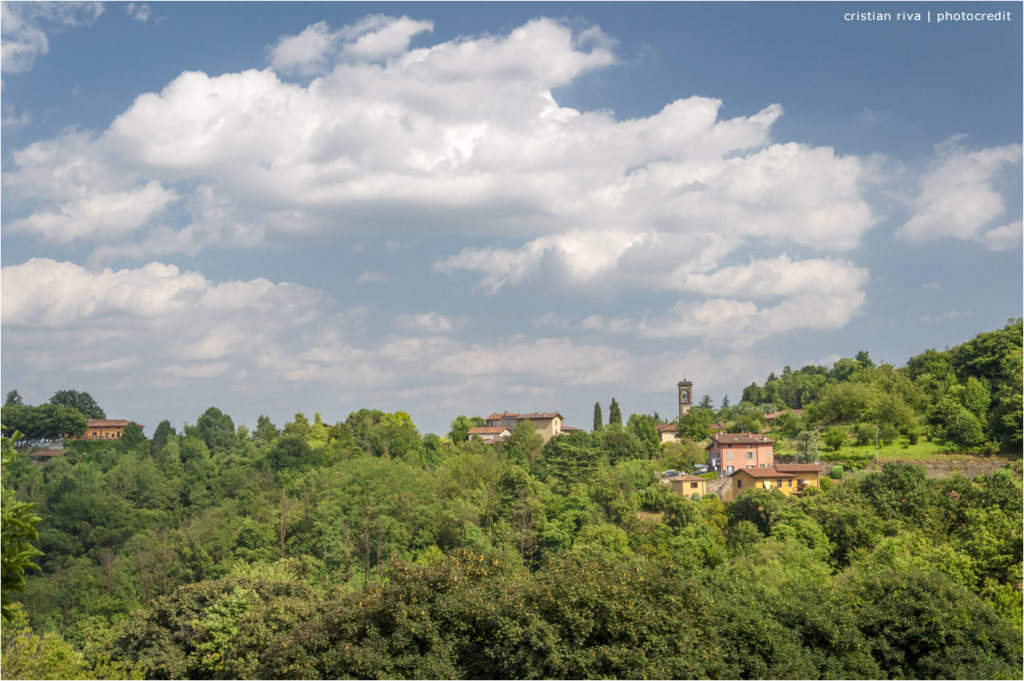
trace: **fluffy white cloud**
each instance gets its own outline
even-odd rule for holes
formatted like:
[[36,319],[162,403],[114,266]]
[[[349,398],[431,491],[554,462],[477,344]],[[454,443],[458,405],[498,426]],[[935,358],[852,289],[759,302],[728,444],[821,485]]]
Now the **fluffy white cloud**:
[[322,297],[320,293],[295,284],[275,284],[265,279],[212,283],[197,272],[181,272],[178,267],[154,262],[137,269],[91,271],[76,264],[34,257],[25,263],[2,268],[2,323],[15,328],[66,329],[87,322],[98,328],[117,328],[142,322],[149,328],[169,328],[193,318],[195,331],[202,331],[203,322],[216,321],[220,330],[248,317],[260,317],[259,323],[273,326],[275,318],[287,316],[293,323],[314,312]]
[[50,50],[46,31],[58,30],[66,26],[89,26],[105,11],[101,2],[5,2],[0,5],[0,33],[2,37],[0,44],[0,61],[3,73],[22,73],[32,69],[36,57],[45,54]]
[[297,35],[282,36],[273,46],[268,47],[268,57],[273,68],[281,73],[309,76],[326,72],[335,60],[346,58],[357,61],[376,61],[404,52],[415,35],[433,30],[433,22],[411,19],[406,16],[395,18],[377,14],[366,17],[356,23],[333,31],[324,20],[309,26]]
[[980,235],[979,239],[989,249],[995,251],[1001,251],[1010,250],[1018,247],[1021,242],[1024,225],[1021,220],[1017,220],[1008,224],[996,227],[986,231]]
[[141,187],[160,187],[185,201],[185,222],[164,221],[157,210],[126,216],[95,214],[86,233],[101,244],[94,258],[150,258],[226,244],[247,245],[336,234],[445,233],[512,235],[526,246],[465,252],[439,265],[443,269],[488,267],[485,286],[493,289],[522,280],[542,258],[555,253],[578,278],[631,251],[637,261],[664,243],[688,242],[688,260],[701,267],[716,266],[724,248],[753,238],[831,250],[855,247],[876,219],[860,192],[872,173],[870,161],[800,144],[771,144],[770,129],[783,110],[775,104],[749,116],[719,119],[720,101],[702,97],[676,100],[651,116],[620,121],[609,111],[583,112],[558,105],[550,89],[615,62],[614,42],[596,27],[578,31],[551,19],[536,19],[503,35],[476,36],[410,50],[409,37],[432,28],[429,22],[375,16],[337,31],[320,22],[270,48],[271,61],[281,70],[332,69],[306,85],[283,82],[272,70],[223,74],[183,73],[158,93],[143,94],[101,134],[73,130],[14,152],[13,170],[5,174],[5,203],[20,208],[18,226],[49,240],[60,238],[54,221],[80,214],[87,196],[125,196]]
[[8,225],[11,231],[34,232],[53,242],[64,243],[79,239],[116,238],[131,234],[161,213],[179,198],[175,191],[164,188],[158,181],[152,181],[145,185],[126,191],[93,194],[67,202],[60,206],[59,212],[35,213],[26,218],[15,220]]
[[410,314],[399,315],[396,319],[397,324],[405,328],[418,330],[433,334],[444,334],[451,333],[459,326],[465,323],[465,320],[452,320],[435,312]]
[[[985,226],[1005,212],[1003,197],[994,185],[1005,166],[1020,164],[1022,149],[1020,145],[1007,145],[970,151],[959,145],[960,135],[936,147],[938,158],[929,171],[923,175],[919,194],[914,202],[915,215],[896,231],[897,238],[912,242],[923,242],[950,237],[965,240],[977,238]],[[1001,250],[1008,234],[1007,226],[997,228],[980,239],[991,248]]]

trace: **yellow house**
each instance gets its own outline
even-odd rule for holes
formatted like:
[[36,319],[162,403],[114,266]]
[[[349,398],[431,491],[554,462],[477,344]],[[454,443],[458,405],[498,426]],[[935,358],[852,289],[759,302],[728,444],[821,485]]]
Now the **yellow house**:
[[88,419],[85,433],[80,439],[120,439],[125,429],[131,422],[127,420],[113,419]]
[[819,481],[822,471],[820,465],[813,463],[804,463],[800,464],[776,464],[775,469],[783,473],[788,473],[794,475],[796,479],[796,486],[795,493],[798,494],[802,493],[805,487],[810,486],[819,487]]
[[698,476],[686,475],[681,475],[671,478],[664,478],[660,482],[669,485],[672,491],[686,497],[690,497],[694,494],[699,494],[702,498],[706,493],[707,480]]
[[780,464],[770,468],[746,468],[737,470],[731,475],[732,483],[725,491],[723,497],[727,501],[732,500],[751,489],[763,489],[768,490],[777,489],[786,496],[799,495],[808,484],[817,487],[821,470],[818,464]]
[[772,468],[745,468],[734,471],[731,476],[731,485],[724,490],[723,497],[725,501],[730,501],[738,497],[745,492],[754,489],[763,489],[768,490],[777,489],[789,497],[795,488],[795,478],[792,474],[779,472]]

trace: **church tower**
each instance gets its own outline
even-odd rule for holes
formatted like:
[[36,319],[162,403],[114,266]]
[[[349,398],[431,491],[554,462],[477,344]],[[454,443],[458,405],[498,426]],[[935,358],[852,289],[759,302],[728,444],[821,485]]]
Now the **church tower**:
[[689,413],[692,407],[693,390],[692,389],[693,383],[685,379],[678,383],[679,407],[679,415],[682,416]]

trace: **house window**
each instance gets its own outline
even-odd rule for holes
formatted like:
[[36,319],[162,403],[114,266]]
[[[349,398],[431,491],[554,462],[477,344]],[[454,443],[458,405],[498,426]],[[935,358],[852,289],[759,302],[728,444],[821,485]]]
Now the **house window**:
[[742,479],[737,479],[737,488],[742,488]]
[[748,469],[753,469],[754,467],[753,465],[749,464],[745,467]]
[[787,485],[787,487],[792,487],[792,480],[790,479],[786,481]]
[[732,474],[734,471],[734,467],[732,466],[728,466],[727,469],[727,474]]
[[754,454],[752,451],[748,451],[746,454],[746,458],[748,459],[752,459],[754,458]]
[[733,454],[732,451],[728,451],[727,453],[727,457],[728,459],[732,459],[733,458]]
[[690,484],[690,488],[692,489],[696,489],[698,486],[699,485],[695,482],[691,482]]
[[761,465],[760,463],[760,468],[765,468],[766,466],[763,462]]

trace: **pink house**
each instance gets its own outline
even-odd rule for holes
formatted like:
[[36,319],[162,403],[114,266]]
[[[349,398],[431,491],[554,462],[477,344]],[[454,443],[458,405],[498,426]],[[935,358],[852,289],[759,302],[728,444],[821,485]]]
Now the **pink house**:
[[731,434],[725,433],[714,433],[711,438],[711,443],[708,447],[708,464],[710,469],[719,471],[726,476],[738,470],[745,469],[772,468],[774,464],[773,450],[774,440],[762,435],[750,433]]

